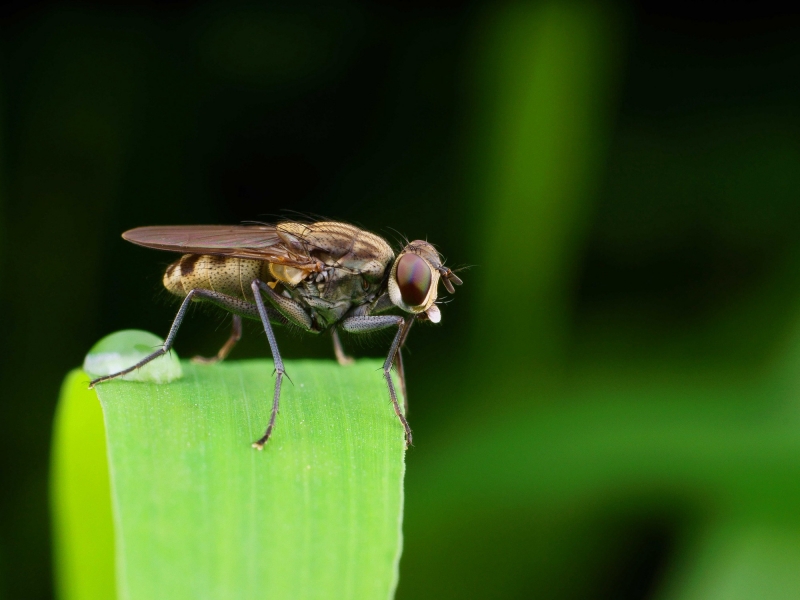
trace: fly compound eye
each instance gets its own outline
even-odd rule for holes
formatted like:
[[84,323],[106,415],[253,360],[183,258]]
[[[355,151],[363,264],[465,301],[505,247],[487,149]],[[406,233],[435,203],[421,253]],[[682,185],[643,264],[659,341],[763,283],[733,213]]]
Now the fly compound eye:
[[426,261],[415,253],[407,253],[398,261],[396,272],[396,280],[403,301],[406,305],[414,307],[423,305],[428,295],[431,286],[432,278],[431,270]]

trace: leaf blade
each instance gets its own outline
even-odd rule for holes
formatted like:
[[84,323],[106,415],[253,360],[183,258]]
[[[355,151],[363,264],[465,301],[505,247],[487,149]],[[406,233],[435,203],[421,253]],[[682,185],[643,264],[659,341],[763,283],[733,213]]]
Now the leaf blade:
[[114,381],[97,387],[104,410],[117,526],[117,569],[119,598],[228,598],[232,597],[309,598],[392,598],[396,584],[401,543],[402,497],[404,444],[402,430],[388,403],[378,361],[360,361],[345,369],[331,362],[305,361],[286,363],[295,385],[285,385],[276,433],[262,453],[252,449],[249,444],[260,436],[268,418],[273,383],[271,362],[262,360],[205,366],[183,363],[185,377],[168,385]]
[[53,525],[55,577],[58,597],[64,600],[113,600],[116,588],[114,570],[114,538],[108,467],[102,410],[93,391],[88,388],[89,377],[78,369],[68,375],[63,385],[54,424],[53,454],[50,482]]

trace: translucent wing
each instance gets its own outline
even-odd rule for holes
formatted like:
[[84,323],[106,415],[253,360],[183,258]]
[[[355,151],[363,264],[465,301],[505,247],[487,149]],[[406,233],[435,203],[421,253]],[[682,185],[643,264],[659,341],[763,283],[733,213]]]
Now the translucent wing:
[[317,261],[304,253],[288,248],[277,232],[276,225],[247,225],[237,226],[194,225],[190,226],[153,226],[136,228],[123,233],[122,237],[126,240],[138,245],[156,249],[192,254],[207,254],[259,260],[305,269],[316,265]]

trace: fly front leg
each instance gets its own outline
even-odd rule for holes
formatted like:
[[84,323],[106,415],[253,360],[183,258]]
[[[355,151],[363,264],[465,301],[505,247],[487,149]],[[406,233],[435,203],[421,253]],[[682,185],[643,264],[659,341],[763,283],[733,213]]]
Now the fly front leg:
[[408,412],[408,400],[405,379],[404,366],[402,356],[402,341],[395,355],[394,366],[397,373],[403,398],[404,412],[407,418]]
[[410,328],[413,323],[414,317],[405,318],[398,316],[355,316],[344,319],[341,323],[344,330],[353,333],[367,333],[395,326],[398,328],[386,359],[383,365],[383,372],[389,391],[394,410],[404,428],[407,448],[412,444],[412,432],[404,415],[399,406],[394,386],[391,377],[391,370],[396,355]]
[[408,412],[408,398],[406,384],[402,354],[402,350],[411,327],[416,319],[412,319],[405,329],[405,332],[400,341],[395,358],[395,367],[399,379],[404,402],[404,413],[407,418]]
[[338,363],[343,366],[347,366],[353,363],[354,359],[346,354],[340,339],[336,328],[332,328],[332,335],[334,351]]
[[196,356],[192,358],[192,361],[199,364],[212,364],[224,360],[241,338],[242,332],[242,321],[239,315],[233,314],[231,333],[228,339],[214,357],[210,357]]
[[[237,315],[259,318],[259,314],[254,305],[248,302],[229,296],[208,290],[200,289],[193,289],[187,295],[182,302],[165,341],[162,347],[150,354],[134,365],[124,370],[97,378],[89,383],[91,388],[98,384],[130,373],[144,366],[153,360],[167,353],[172,347],[179,328],[185,316],[189,306],[193,300],[202,300],[210,302]],[[285,319],[273,309],[268,316],[274,321],[285,323]]]

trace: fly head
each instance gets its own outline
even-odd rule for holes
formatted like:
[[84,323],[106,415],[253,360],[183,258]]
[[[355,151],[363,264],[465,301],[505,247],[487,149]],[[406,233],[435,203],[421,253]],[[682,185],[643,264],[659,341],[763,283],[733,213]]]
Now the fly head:
[[454,293],[453,284],[461,285],[462,281],[448,268],[444,266],[440,255],[433,245],[425,241],[415,240],[406,246],[394,262],[388,281],[388,290],[392,302],[404,311],[417,315],[421,318],[437,323],[441,320],[441,315],[436,303],[440,279],[449,293]]

